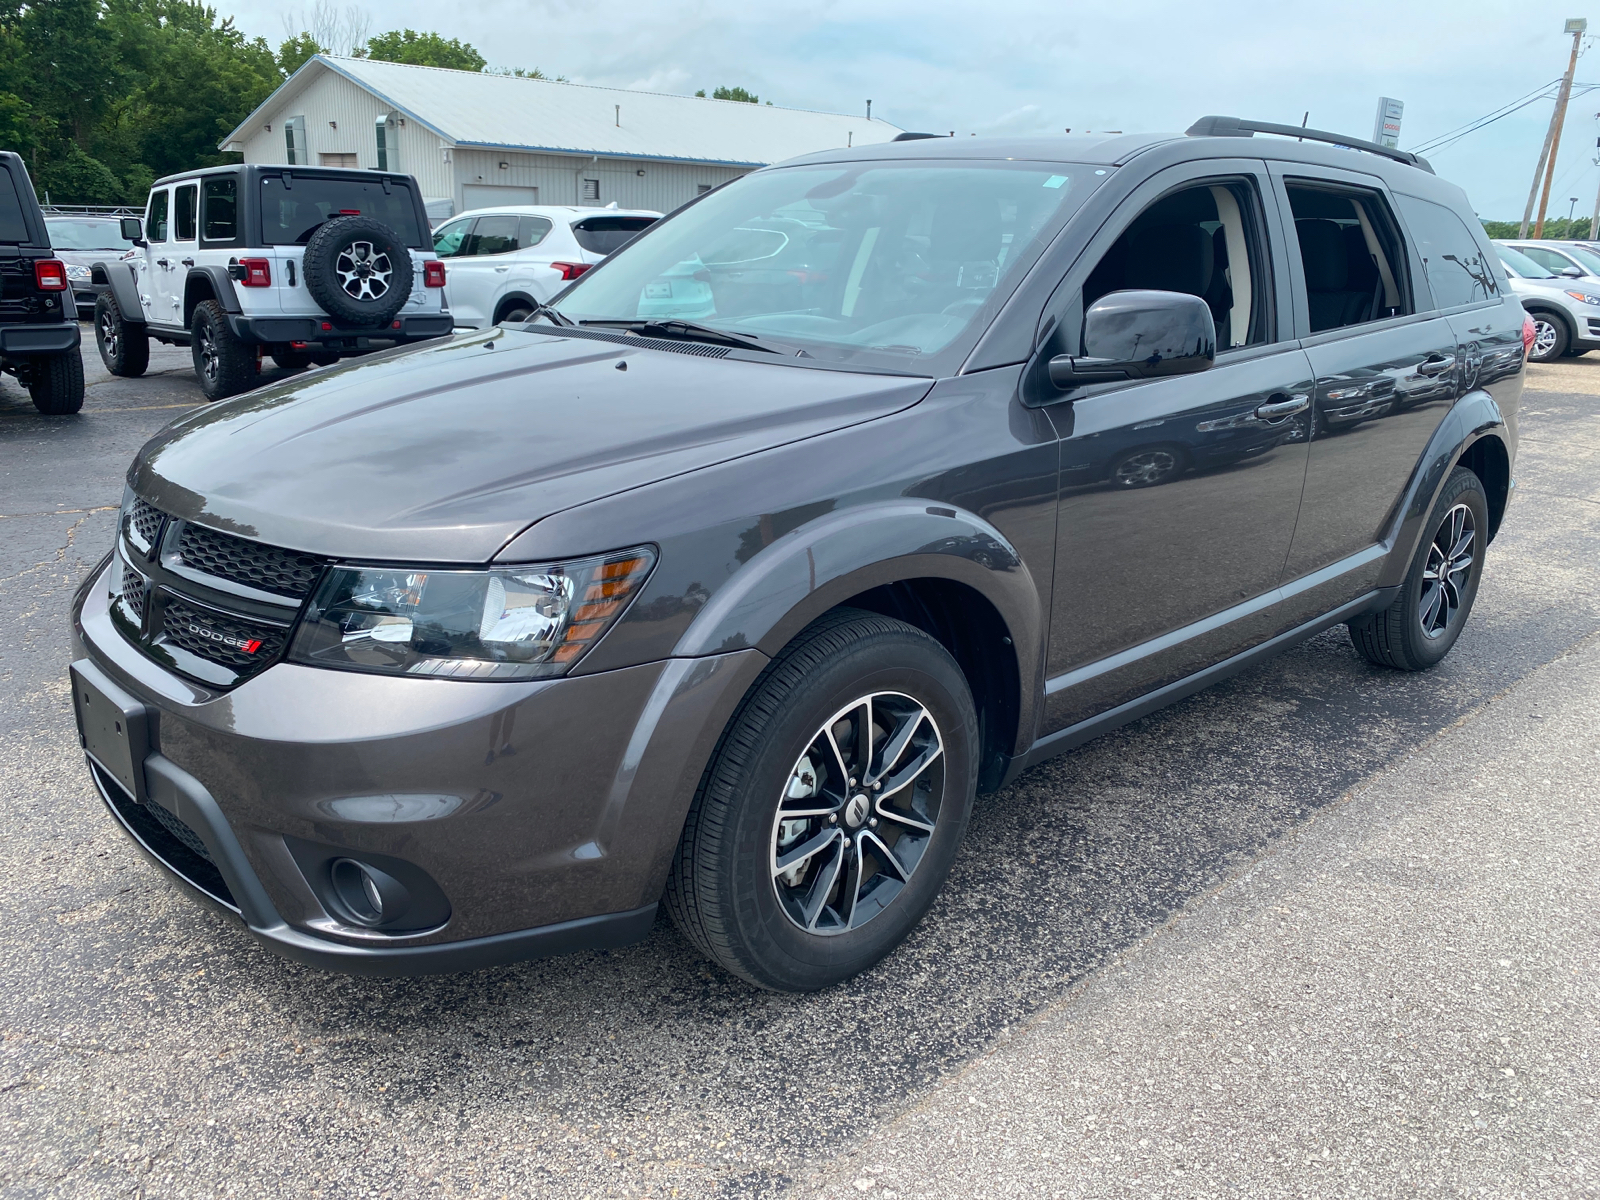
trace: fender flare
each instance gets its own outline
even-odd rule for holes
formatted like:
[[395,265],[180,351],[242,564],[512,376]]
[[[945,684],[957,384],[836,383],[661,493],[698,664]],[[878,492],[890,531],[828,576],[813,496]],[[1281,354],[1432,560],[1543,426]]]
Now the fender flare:
[[116,261],[112,262],[96,262],[91,268],[91,281],[96,288],[110,290],[126,324],[145,324],[144,311],[139,299],[137,283],[132,266],[125,262]]
[[1031,741],[1042,682],[1045,617],[1036,581],[1009,540],[994,526],[973,513],[924,500],[896,499],[828,513],[790,532],[760,551],[711,596],[675,646],[674,656],[700,657],[752,646],[772,656],[812,621],[854,596],[877,587],[918,579],[937,579],[967,586],[995,608],[1011,640],[1019,687],[1019,738]]
[[1424,523],[1450,473],[1474,443],[1492,435],[1509,444],[1506,421],[1497,402],[1485,389],[1477,388],[1458,399],[1445,416],[1431,438],[1396,509],[1388,538],[1389,550],[1376,587],[1398,586],[1404,579],[1423,532]]
[[189,269],[185,282],[183,316],[183,325],[188,328],[193,316],[193,310],[197,302],[194,298],[197,290],[195,285],[197,278],[205,280],[213,296],[228,314],[241,314],[242,310],[232,279],[224,267],[215,265],[197,265]]

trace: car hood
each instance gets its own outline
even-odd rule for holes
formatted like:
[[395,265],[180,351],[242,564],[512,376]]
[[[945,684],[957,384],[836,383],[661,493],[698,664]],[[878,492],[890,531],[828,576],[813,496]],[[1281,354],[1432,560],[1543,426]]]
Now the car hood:
[[183,417],[143,447],[130,472],[130,483],[142,498],[173,515],[263,542],[326,556],[425,562],[486,562],[519,531],[549,514],[681,473],[888,414],[916,403],[932,387],[929,379],[864,374],[716,357],[721,348],[685,343],[665,351],[589,338],[495,328],[315,371]]
[[110,262],[120,260],[125,251],[116,249],[86,250],[52,249],[52,255],[62,261],[71,265],[93,266],[96,262]]

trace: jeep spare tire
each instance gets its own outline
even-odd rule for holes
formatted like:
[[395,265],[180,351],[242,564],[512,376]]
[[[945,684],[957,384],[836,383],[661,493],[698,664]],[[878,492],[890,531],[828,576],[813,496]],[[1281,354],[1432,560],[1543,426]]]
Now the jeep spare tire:
[[382,222],[366,215],[334,218],[319,226],[307,242],[302,266],[308,293],[330,317],[341,323],[365,327],[384,325],[393,320],[410,296],[415,276],[410,252],[398,233]]

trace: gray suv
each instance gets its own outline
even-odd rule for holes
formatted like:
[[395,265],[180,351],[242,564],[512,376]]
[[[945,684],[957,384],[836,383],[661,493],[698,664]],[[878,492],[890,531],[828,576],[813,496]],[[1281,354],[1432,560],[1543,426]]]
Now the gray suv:
[[1313,130],[1207,117],[1184,135],[996,141],[925,139],[814,155],[753,173],[677,211],[555,296],[532,320],[375,355],[181,417],[132,463],[116,543],[75,599],[72,688],[89,769],[111,815],[164,870],[282,954],[322,966],[381,974],[456,970],[643,938],[663,907],[699,951],[754,985],[817,990],[869,967],[901,942],[936,901],[979,793],[1000,788],[1030,767],[1340,622],[1372,664],[1411,671],[1437,664],[1460,634],[1510,497],[1528,327],[1463,194],[1415,156]]

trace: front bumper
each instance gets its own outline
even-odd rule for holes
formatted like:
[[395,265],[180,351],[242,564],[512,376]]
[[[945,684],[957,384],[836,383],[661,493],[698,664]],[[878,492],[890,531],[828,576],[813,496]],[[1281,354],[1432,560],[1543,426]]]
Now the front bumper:
[[[80,593],[73,610],[76,664],[148,714],[148,752],[141,751],[144,804],[91,759],[94,782],[122,828],[155,860],[201,897],[234,914],[265,944],[288,957],[331,969],[376,974],[411,974],[460,970],[589,947],[622,945],[648,932],[690,801],[723,725],[767,659],[754,649],[535,682],[496,683],[380,677],[279,663],[229,692],[210,692],[169,673],[125,641],[110,622],[103,569]],[[353,925],[330,898],[327,864],[340,858],[406,865],[432,882],[446,902],[447,920],[423,931],[390,932]]]
[[233,334],[246,343],[267,345],[305,342],[308,346],[332,349],[366,349],[445,336],[453,332],[454,320],[448,312],[424,314],[400,314],[388,325],[380,327],[344,327],[330,321],[294,316],[249,316],[229,313],[228,321]]

